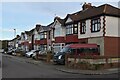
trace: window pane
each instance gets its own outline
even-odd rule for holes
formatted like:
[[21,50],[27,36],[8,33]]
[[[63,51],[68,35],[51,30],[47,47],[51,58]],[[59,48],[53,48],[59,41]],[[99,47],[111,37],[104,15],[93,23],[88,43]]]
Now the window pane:
[[77,33],[77,28],[74,28],[74,33]]
[[95,24],[95,31],[97,31],[97,24]]
[[73,26],[71,29],[71,34],[73,34]]
[[80,28],[81,26],[80,30],[81,28],[81,34],[85,34],[86,30],[86,25],[85,21],[83,22],[81,22]]

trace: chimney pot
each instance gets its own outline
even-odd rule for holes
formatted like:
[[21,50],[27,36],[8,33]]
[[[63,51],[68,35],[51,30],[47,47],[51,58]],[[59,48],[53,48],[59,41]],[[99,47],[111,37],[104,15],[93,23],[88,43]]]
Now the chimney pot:
[[83,6],[82,5],[83,10],[87,9],[92,7],[92,4],[91,3],[87,3],[85,2]]

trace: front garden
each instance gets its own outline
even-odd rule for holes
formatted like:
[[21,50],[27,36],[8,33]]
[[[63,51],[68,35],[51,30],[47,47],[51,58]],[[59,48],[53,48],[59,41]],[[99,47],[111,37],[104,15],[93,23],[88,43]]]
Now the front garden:
[[66,63],[65,61],[66,65],[65,63],[66,67],[71,68],[79,69],[86,70],[98,70],[105,69],[114,68],[118,68],[120,64],[119,62],[120,58],[118,57],[114,57],[100,56],[89,56],[91,55],[87,56],[75,56],[77,57],[70,55],[66,55]]

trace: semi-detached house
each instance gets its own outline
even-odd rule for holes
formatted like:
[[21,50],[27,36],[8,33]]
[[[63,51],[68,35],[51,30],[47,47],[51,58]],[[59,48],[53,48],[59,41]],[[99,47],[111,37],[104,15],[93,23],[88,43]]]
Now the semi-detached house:
[[34,29],[31,29],[33,30],[22,32],[21,35],[21,48],[26,51],[29,51],[34,49],[34,34],[33,33]]
[[48,25],[46,26],[48,27],[47,34],[47,50],[52,51],[53,51],[53,44],[55,40],[54,37],[54,27],[53,29],[54,22],[53,22]]
[[40,32],[39,31],[40,37],[40,50],[42,51],[46,51],[47,49],[47,32],[49,28],[48,26],[42,26],[42,28]]
[[[75,30],[79,29],[78,30],[78,34],[77,32],[76,30],[76,36],[78,35],[78,41],[77,39],[73,38],[73,36],[70,38],[72,39],[76,39],[74,40],[72,41],[76,41],[75,40],[77,41],[75,42],[82,43],[96,43],[100,48],[100,55],[109,56],[118,56],[119,51],[118,48],[118,41],[120,41],[120,36],[118,34],[118,27],[119,27],[118,23],[120,19],[120,11],[119,9],[107,4],[102,5],[97,7],[93,6],[90,3],[86,4],[86,2],[83,6],[83,10],[80,11],[73,14],[69,14],[67,19],[65,23],[66,25],[66,33],[68,36],[71,32],[71,34],[74,33],[75,33]],[[75,25],[79,27],[75,29],[75,27],[74,25]],[[68,39],[67,39],[67,40],[71,41]],[[112,44],[113,43],[115,44]]]
[[25,33],[23,31],[21,34],[21,49],[25,51]]
[[41,29],[42,31],[42,28],[40,24],[36,24],[36,26],[33,33],[34,33],[34,50],[39,50],[40,48],[40,33],[39,33]]
[[53,26],[52,27],[54,30],[54,38],[55,42],[54,40],[53,45],[54,52],[57,52],[61,50],[65,45],[65,41],[64,37],[65,39],[66,30],[64,24],[64,19],[62,19],[59,17],[55,17]]
[[24,51],[29,51],[29,47],[31,42],[30,41],[30,32],[28,31],[24,31],[26,32],[22,33],[22,49],[26,50]]

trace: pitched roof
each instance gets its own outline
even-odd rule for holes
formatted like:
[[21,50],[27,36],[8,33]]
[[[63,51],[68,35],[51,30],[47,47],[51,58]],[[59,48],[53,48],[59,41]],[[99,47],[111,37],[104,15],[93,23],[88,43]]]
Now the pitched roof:
[[55,23],[53,22],[47,25],[49,27],[53,24]]
[[29,31],[30,33],[31,35],[35,29],[34,27],[33,29]]
[[43,30],[46,31],[50,28],[47,26],[42,26]]
[[64,25],[65,19],[61,19],[60,17],[56,16],[54,20],[55,22],[56,18],[60,23],[60,24]]
[[30,31],[25,31],[26,34],[29,35],[31,34]]
[[72,20],[73,21],[77,21],[86,19],[90,18],[101,15],[108,15],[120,17],[120,13],[119,15],[120,11],[120,9],[112,6],[108,4],[105,4],[97,7],[93,7],[83,10],[77,12],[72,14],[68,14],[66,18],[66,20],[69,16]]
[[42,31],[41,29],[39,33],[46,31],[48,31],[50,27],[48,26],[40,26],[42,27]]

